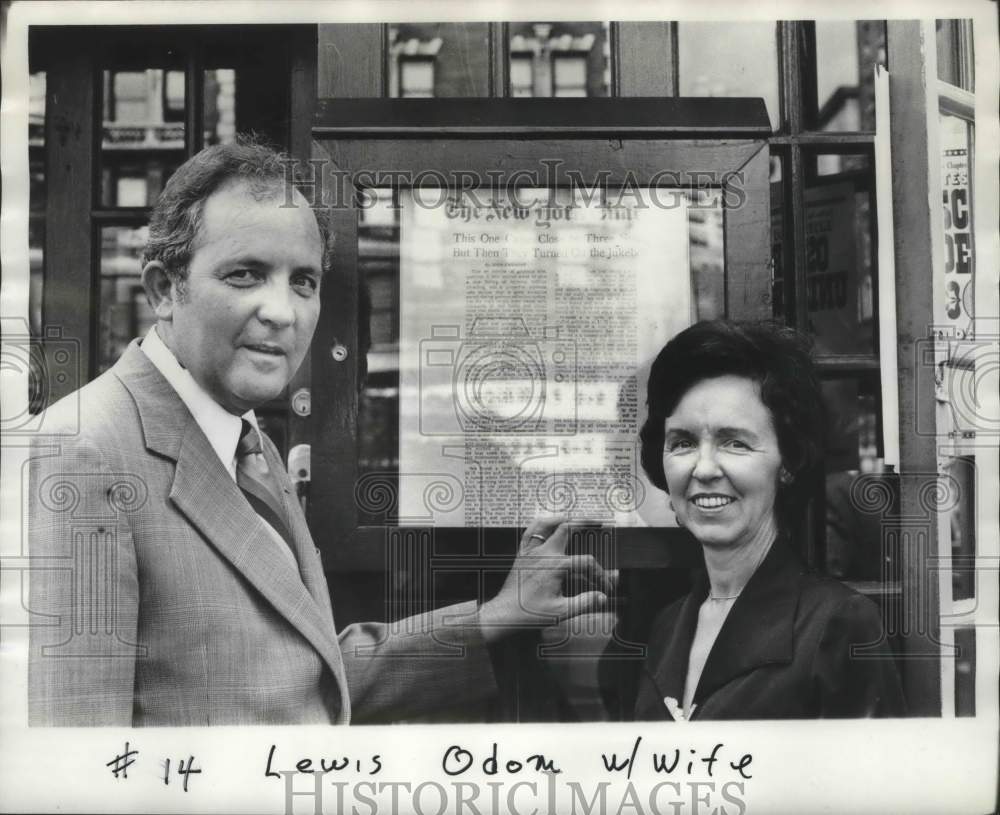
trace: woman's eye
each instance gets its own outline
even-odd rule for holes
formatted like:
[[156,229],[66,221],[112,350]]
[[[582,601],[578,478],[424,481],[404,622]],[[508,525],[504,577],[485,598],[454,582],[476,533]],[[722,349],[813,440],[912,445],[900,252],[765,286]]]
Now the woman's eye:
[[668,452],[682,452],[690,449],[693,447],[693,443],[687,439],[675,439],[668,441],[667,446]]
[[750,446],[741,440],[737,439],[730,439],[725,442],[725,446],[736,450],[747,451],[752,449]]

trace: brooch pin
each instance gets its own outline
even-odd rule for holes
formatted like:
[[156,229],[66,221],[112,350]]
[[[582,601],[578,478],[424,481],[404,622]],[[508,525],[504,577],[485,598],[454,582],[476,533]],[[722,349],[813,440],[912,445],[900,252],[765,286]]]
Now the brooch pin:
[[[682,722],[690,720],[685,715],[683,709],[676,698],[669,696],[664,696],[663,701],[669,713],[675,721]],[[697,706],[698,705],[692,704],[690,710],[692,716]]]

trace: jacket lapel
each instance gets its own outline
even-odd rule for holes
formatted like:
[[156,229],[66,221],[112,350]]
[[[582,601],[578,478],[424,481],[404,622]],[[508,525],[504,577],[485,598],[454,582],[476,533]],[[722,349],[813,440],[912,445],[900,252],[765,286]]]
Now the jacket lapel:
[[[294,485],[273,443],[269,441],[264,446],[264,454],[271,472],[277,475],[282,488],[281,495],[283,506],[293,539],[298,570],[299,586],[304,585],[322,618],[322,630],[337,638],[328,586],[319,550],[315,545],[294,489]],[[337,643],[335,654],[336,662],[326,659],[337,680],[337,687],[342,691],[340,695],[340,713],[342,723],[350,723],[351,710],[346,673],[343,663],[343,654]]]
[[[338,679],[344,675],[325,586],[320,586],[312,560],[306,558],[312,540],[298,523],[293,531],[299,563],[303,565],[302,576],[286,556],[276,550],[277,543],[248,503],[180,398],[139,347],[138,342],[133,342],[113,370],[136,401],[148,450],[177,461],[170,499],[199,531],[322,656]],[[268,456],[269,466],[282,467],[280,460],[273,454]],[[349,702],[341,700],[345,711]]]
[[[704,597],[697,585],[683,600],[678,610],[675,624],[670,627],[671,633],[660,654],[652,663],[654,667],[649,679],[657,690],[663,710],[669,718],[674,718],[671,708],[664,700],[673,699],[676,706],[680,706],[683,696],[690,651],[697,623],[699,607]],[[661,626],[654,625],[653,630],[657,630]]]
[[295,493],[294,485],[275,448],[269,444],[265,446],[264,453],[271,471],[278,474],[282,490],[281,497],[286,518],[289,522],[289,528],[294,540],[295,552],[302,581],[313,598],[328,619],[332,630],[334,624],[329,591],[319,550],[315,545],[304,514]]
[[[698,704],[733,679],[761,666],[792,662],[794,648],[793,627],[799,596],[799,582],[794,578],[803,572],[801,565],[785,543],[779,539],[775,543],[732,607],[708,655],[693,701]],[[705,599],[703,593],[697,601],[699,605]]]

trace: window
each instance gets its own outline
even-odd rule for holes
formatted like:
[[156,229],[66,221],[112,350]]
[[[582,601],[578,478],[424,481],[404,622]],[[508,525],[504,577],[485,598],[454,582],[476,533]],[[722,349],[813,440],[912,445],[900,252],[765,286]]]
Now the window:
[[977,338],[974,305],[976,273],[975,216],[973,195],[975,130],[974,82],[971,20],[937,20],[935,26],[937,48],[938,166],[931,166],[931,192],[938,191],[942,205],[943,250],[935,265],[935,327],[938,340],[934,348],[935,380],[943,408],[937,415],[938,469],[943,482],[950,485],[954,497],[942,511],[947,532],[939,542],[940,551],[951,570],[952,581],[942,583],[940,603],[942,654],[941,677],[945,712],[960,716],[975,715],[977,698],[982,699],[983,672],[977,672],[976,656],[995,643],[995,621],[987,611],[996,604],[996,580],[981,579],[990,572],[975,568],[982,557],[996,554],[995,546],[985,535],[981,540],[976,533],[977,493],[981,481],[977,467],[977,430],[991,430],[980,409],[991,364],[988,338]]
[[231,68],[220,68],[206,69],[205,78],[203,111],[204,119],[204,144],[209,145],[223,143],[232,143],[236,134],[236,71]]
[[176,121],[183,120],[185,105],[185,76],[184,71],[172,70],[165,72],[162,87],[162,108],[164,121]]
[[384,66],[389,98],[468,97],[489,96],[491,67],[490,63],[491,37],[496,30],[496,25],[483,22],[453,23],[430,23],[395,23],[386,27],[387,48]]
[[520,22],[507,24],[508,36],[508,65],[509,95],[513,97],[586,97],[611,95],[611,24],[606,22]]
[[702,97],[748,96],[764,98],[773,127],[779,127],[779,97],[778,54],[776,46],[776,24],[771,22],[743,22],[736,23],[717,23],[683,22],[675,24],[677,36],[679,95]]
[[940,80],[963,90],[974,92],[974,63],[972,21],[967,19],[946,19],[935,21],[937,62],[937,75]]
[[104,112],[102,147],[99,157],[102,203],[109,207],[147,207],[156,199],[169,175],[185,159],[185,72],[162,64],[163,56],[155,54],[140,62],[105,65],[103,72],[101,108]]
[[587,97],[587,61],[586,56],[557,54],[553,56],[553,97]]
[[109,72],[108,79],[109,92],[105,109],[109,111],[108,120],[125,123],[144,122],[149,118],[149,87],[146,71]]
[[[29,298],[28,329],[33,342],[42,336],[42,293],[44,278],[46,179],[45,136],[46,118],[46,72],[33,70],[29,75],[28,143],[29,167],[29,210],[28,233],[29,269]],[[44,372],[40,365],[41,349],[36,346],[29,355],[29,414],[36,415],[44,406],[43,382]]]
[[529,97],[534,96],[534,76],[532,56],[531,52],[513,52],[510,59],[510,96],[515,97]]
[[147,185],[147,180],[143,177],[119,176],[117,180],[116,198],[118,206],[127,207],[144,207],[148,204]]
[[806,113],[816,129],[828,131],[874,131],[874,91],[873,68],[875,64],[886,65],[885,28],[883,21],[848,21],[817,21],[814,25],[816,63],[815,82],[816,86],[815,101],[811,101],[811,84],[806,95],[809,108]]
[[400,76],[399,85],[399,96],[403,98],[429,98],[434,96],[434,58],[419,58],[405,57],[400,60],[399,65]]

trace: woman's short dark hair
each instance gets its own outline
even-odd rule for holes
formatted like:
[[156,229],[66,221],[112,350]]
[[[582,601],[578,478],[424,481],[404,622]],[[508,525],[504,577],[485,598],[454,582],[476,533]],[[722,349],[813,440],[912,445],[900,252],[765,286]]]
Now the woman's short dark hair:
[[[201,227],[205,201],[227,183],[240,182],[246,184],[249,194],[261,201],[272,197],[291,200],[294,181],[291,171],[293,163],[288,155],[275,150],[250,135],[239,135],[233,143],[215,145],[204,149],[189,159],[173,173],[155,204],[150,220],[149,235],[142,257],[142,266],[154,260],[162,263],[169,274],[182,283],[186,280],[196,238]],[[323,270],[329,266],[330,244],[330,221],[325,210],[314,208],[323,247]]]
[[819,380],[811,358],[809,339],[795,330],[769,323],[739,323],[722,320],[701,321],[680,332],[665,345],[652,364],[647,391],[648,416],[640,432],[642,465],[653,484],[667,492],[667,485],[663,465],[664,425],[685,393],[698,382],[719,376],[734,375],[748,378],[759,384],[761,400],[771,414],[784,467],[792,476],[790,484],[779,484],[777,503],[778,524],[786,531],[802,517],[808,500],[822,472],[826,424],[826,416]]

